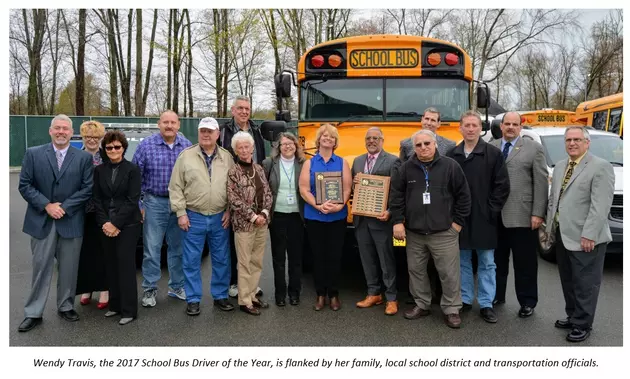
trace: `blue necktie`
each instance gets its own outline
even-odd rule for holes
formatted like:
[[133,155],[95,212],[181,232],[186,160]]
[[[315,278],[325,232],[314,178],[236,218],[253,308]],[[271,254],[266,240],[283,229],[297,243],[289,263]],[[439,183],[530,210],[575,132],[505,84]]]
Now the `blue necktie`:
[[509,154],[509,151],[511,144],[510,142],[506,142],[506,143],[503,149],[503,156],[506,161]]

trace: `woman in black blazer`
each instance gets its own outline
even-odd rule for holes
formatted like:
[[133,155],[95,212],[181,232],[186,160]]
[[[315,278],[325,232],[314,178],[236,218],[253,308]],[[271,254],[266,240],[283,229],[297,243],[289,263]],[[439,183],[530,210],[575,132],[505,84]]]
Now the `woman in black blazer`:
[[127,139],[123,133],[115,130],[106,133],[101,143],[102,149],[106,151],[109,161],[97,166],[94,173],[94,184],[93,193],[97,222],[103,233],[102,238],[107,265],[110,295],[109,304],[109,310],[104,316],[110,317],[120,314],[121,318],[119,324],[124,325],[134,320],[137,316],[137,292],[135,254],[135,249],[141,230],[141,213],[138,205],[141,189],[141,177],[139,167],[123,158],[128,145]]

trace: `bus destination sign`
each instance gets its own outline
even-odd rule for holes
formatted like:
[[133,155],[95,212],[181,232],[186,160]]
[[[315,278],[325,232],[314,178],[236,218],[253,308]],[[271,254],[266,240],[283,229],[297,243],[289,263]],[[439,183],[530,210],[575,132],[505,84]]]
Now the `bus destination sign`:
[[418,66],[419,62],[419,55],[417,50],[413,49],[378,49],[376,50],[354,50],[351,52],[349,61],[352,68],[357,69],[395,68],[413,68]]

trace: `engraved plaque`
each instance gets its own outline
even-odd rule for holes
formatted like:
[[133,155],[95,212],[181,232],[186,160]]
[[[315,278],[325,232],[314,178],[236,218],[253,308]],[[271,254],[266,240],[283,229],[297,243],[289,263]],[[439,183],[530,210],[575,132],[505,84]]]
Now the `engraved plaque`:
[[354,192],[352,204],[352,215],[372,217],[378,217],[387,209],[390,181],[390,177],[364,174],[359,172],[357,175],[358,181],[354,188]]
[[316,204],[319,205],[324,203],[324,202],[329,200],[333,203],[338,204],[343,204],[343,191],[342,172],[338,171],[334,172],[315,172]]

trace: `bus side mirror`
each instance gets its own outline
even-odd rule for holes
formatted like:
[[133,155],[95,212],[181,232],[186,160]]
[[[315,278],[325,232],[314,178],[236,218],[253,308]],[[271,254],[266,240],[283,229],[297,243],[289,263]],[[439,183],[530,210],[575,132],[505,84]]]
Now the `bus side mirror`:
[[274,79],[276,94],[277,97],[282,98],[286,98],[291,97],[291,76],[288,74],[282,73],[275,76]]
[[477,97],[477,108],[488,108],[490,105],[490,93],[488,88],[484,86],[478,86],[477,89],[476,93]]
[[264,139],[271,142],[275,141],[280,133],[284,132],[288,129],[285,121],[263,121],[260,127],[261,133]]
[[277,111],[275,117],[276,121],[283,121],[287,123],[289,123],[291,120],[291,116],[290,111],[286,110],[282,110],[284,111]]
[[482,120],[482,131],[488,131],[490,128],[490,122],[486,120]]
[[493,120],[493,121],[491,124],[490,130],[492,135],[495,140],[501,139],[502,137],[502,132],[500,126],[500,121],[496,120]]

